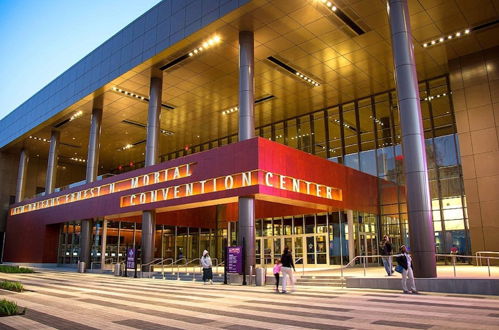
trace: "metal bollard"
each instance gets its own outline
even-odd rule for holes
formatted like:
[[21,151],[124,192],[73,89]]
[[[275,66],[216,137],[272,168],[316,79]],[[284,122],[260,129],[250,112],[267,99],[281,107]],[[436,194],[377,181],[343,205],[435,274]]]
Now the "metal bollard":
[[256,286],[264,286],[266,281],[266,269],[264,268],[256,268],[256,275],[255,282]]
[[456,277],[456,264],[455,266],[456,257],[453,257],[452,259],[453,267],[454,277]]
[[117,262],[114,266],[114,275],[116,276],[120,276],[120,264],[118,263]]
[[489,278],[491,276],[490,265],[490,260],[487,256],[487,259],[488,273]]
[[85,263],[86,262],[79,261],[78,264],[78,273],[84,273],[86,272]]
[[366,259],[364,256],[363,261],[364,277],[366,277]]

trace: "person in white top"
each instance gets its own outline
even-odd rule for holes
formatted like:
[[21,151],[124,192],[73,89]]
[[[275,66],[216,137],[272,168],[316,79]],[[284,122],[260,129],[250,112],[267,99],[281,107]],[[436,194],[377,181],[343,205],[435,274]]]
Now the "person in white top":
[[203,250],[203,255],[200,259],[200,262],[203,269],[203,280],[204,284],[206,284],[208,280],[210,284],[213,284],[212,278],[213,280],[212,267],[212,261],[207,250]]
[[[407,250],[406,246],[402,245],[400,249],[401,253],[396,256],[396,260],[398,265],[402,267],[402,284],[403,292],[407,294],[408,293],[412,293],[417,294],[418,292],[415,285],[414,275],[413,274],[412,259]],[[407,279],[409,281],[410,290],[407,285],[407,284]]]

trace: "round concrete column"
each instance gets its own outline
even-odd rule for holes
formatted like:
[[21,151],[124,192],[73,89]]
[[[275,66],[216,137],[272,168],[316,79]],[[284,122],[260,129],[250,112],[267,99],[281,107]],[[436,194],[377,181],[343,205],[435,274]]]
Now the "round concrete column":
[[388,10],[391,32],[392,48],[400,121],[404,162],[404,170],[406,181],[406,192],[409,223],[410,245],[410,250],[414,258],[414,276],[427,278],[436,277],[436,268],[434,234],[429,186],[426,158],[425,141],[420,104],[419,90],[415,62],[407,0],[388,0]]
[[148,109],[148,116],[146,148],[145,166],[150,166],[158,163],[159,145],[160,119],[162,98],[161,100],[162,86],[162,78],[158,77],[152,77],[150,81],[150,97]]
[[250,139],[255,137],[254,116],[254,37],[252,31],[241,31],[239,34],[239,141]]
[[90,268],[91,256],[91,245],[93,229],[93,219],[87,219],[85,220],[81,220],[80,233],[80,261],[85,262],[85,268]]
[[[86,182],[89,183],[96,181],[98,173],[101,127],[103,111],[102,106],[103,101],[102,96],[95,98],[92,112],[88,148],[86,171]],[[85,268],[90,268],[92,232],[93,228],[93,219],[85,219],[81,221],[80,248],[80,261],[85,262]]]
[[239,245],[242,245],[244,240],[245,250],[245,264],[246,274],[250,274],[250,269],[255,269],[256,262],[255,251],[255,199],[252,197],[239,197],[238,204],[238,223],[239,221],[238,239]]
[[16,195],[15,199],[16,203],[23,201],[25,193],[26,181],[27,169],[28,167],[29,157],[28,153],[26,149],[22,149],[20,155],[20,159],[19,164],[17,181],[16,190]]
[[[161,113],[162,93],[162,74],[160,71],[157,76],[153,76],[150,81],[150,92],[148,112],[147,137],[146,144],[145,166],[150,166],[158,163],[159,147],[160,117]],[[142,265],[150,263],[154,257],[156,214],[154,210],[143,211],[142,218],[141,259]],[[149,271],[151,267],[145,267],[143,271]]]
[[[255,137],[254,115],[254,35],[252,31],[241,31],[239,34],[239,141],[250,139]],[[254,269],[256,264],[255,253],[255,201],[253,197],[239,197],[238,205],[239,213],[239,226],[238,237],[239,245],[245,244],[245,260],[246,274],[250,274],[250,268]]]
[[54,192],[56,180],[57,172],[57,166],[58,156],[60,137],[60,132],[57,130],[53,130],[51,134],[50,145],[48,159],[46,175],[45,193],[50,194]]
[[102,115],[103,111],[101,107],[94,108],[92,112],[91,123],[89,138],[87,159],[86,172],[86,179],[87,183],[93,182],[97,179],[99,162],[100,142]]

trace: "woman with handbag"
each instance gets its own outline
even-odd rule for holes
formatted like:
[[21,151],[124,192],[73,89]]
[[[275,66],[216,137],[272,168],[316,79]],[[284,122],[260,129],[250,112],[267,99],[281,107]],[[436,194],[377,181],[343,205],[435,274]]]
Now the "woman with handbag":
[[[396,255],[396,260],[398,264],[395,270],[402,274],[402,287],[405,294],[411,293],[418,294],[415,284],[414,276],[413,274],[412,259],[407,250],[406,246],[402,245],[400,249],[401,254]],[[409,280],[410,290],[408,288],[407,284],[407,280]]]

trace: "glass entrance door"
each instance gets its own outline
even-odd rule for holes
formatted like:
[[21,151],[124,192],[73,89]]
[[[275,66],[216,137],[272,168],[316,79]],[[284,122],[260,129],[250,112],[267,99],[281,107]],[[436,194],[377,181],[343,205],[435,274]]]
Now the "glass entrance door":
[[327,236],[326,234],[322,235],[311,235],[305,237],[306,243],[306,265],[324,265],[328,263],[329,258]]
[[172,230],[171,228],[167,228],[163,231],[162,248],[162,258],[169,258],[174,259],[175,257],[175,236],[174,229]]
[[291,250],[296,264],[315,265],[327,265],[329,258],[328,240],[326,234],[315,234],[311,235],[299,235],[279,236],[271,238],[257,238],[255,250],[257,264],[268,266],[273,266],[275,259],[280,259],[281,256],[285,247],[289,247]]
[[371,233],[365,233],[360,232],[359,235],[359,245],[358,247],[359,255],[375,255],[377,254],[376,243],[376,236]]
[[316,243],[316,264],[320,264],[323,265],[327,264],[327,260],[329,259],[327,253],[327,245],[328,247],[327,240],[327,236],[325,235],[317,235],[316,237],[315,235]]
[[265,265],[272,265],[273,263],[272,257],[274,253],[273,250],[273,239],[269,238],[265,238],[261,240],[263,245],[262,247],[263,255],[264,256],[263,259]]
[[305,262],[304,257],[304,252],[303,254],[304,249],[303,248],[304,240],[302,236],[297,236],[293,238],[293,249],[295,260],[299,260],[295,263],[299,264],[303,264]]
[[306,259],[305,261],[307,265],[310,264],[315,264],[316,260],[315,255],[315,240],[314,236],[309,236],[307,237],[306,238],[306,248],[307,254]]
[[270,238],[258,238],[255,245],[256,263],[262,265],[273,265],[274,261],[273,262],[274,250],[274,240]]

